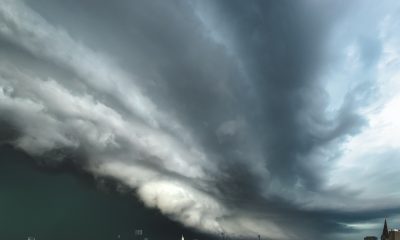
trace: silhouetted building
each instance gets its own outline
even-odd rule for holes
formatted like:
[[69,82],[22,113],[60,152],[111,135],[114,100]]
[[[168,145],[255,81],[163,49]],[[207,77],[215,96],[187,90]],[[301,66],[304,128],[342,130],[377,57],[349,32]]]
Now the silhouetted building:
[[364,237],[364,240],[378,240],[378,238],[374,236],[368,236]]
[[389,232],[388,230],[386,218],[385,218],[383,230],[381,236],[381,240],[389,240]]
[[366,240],[378,240],[378,238],[374,236],[367,236],[363,239]]
[[391,229],[389,232],[389,240],[400,240],[400,231],[397,229]]
[[381,240],[400,240],[400,231],[397,229],[392,229],[388,230],[387,223],[386,219],[385,218],[384,226],[382,231]]

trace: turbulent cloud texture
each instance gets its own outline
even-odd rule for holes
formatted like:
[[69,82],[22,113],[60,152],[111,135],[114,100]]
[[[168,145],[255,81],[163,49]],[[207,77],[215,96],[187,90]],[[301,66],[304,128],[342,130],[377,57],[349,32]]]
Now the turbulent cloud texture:
[[386,214],[395,217],[400,213],[398,183],[400,126],[398,122],[400,46],[400,5],[394,1],[384,1],[376,7],[372,1],[160,1],[26,1],[4,0],[0,6],[0,142],[13,146],[48,164],[58,164],[68,160],[96,176],[112,178],[134,189],[146,206],[156,208],[169,217],[187,226],[213,234],[224,232],[233,236],[264,236],[270,239],[336,239],[375,230],[375,223]]

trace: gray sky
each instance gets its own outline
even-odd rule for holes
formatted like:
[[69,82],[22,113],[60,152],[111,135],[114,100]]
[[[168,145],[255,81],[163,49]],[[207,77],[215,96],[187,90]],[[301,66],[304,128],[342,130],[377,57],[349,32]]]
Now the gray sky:
[[68,161],[96,176],[110,177],[132,188],[146,205],[187,226],[206,233],[225,232],[235,236],[260,234],[271,239],[358,239],[367,234],[378,235],[383,217],[388,216],[394,225],[400,222],[400,193],[398,189],[400,162],[400,124],[399,120],[400,92],[400,4],[393,0],[382,1],[378,4],[374,1],[238,1],[234,0],[196,1],[163,0],[141,1],[52,1],[48,0],[24,1],[4,0],[0,8],[0,141],[52,165]]

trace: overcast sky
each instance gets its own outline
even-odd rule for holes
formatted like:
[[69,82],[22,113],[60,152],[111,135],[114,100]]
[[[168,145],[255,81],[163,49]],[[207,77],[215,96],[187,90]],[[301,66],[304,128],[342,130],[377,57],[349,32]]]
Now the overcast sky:
[[0,6],[0,141],[28,154],[39,161],[54,165],[68,161],[96,176],[110,177],[132,188],[147,207],[158,209],[168,217],[188,227],[207,233],[225,232],[234,236],[255,236],[259,233],[266,238],[287,240],[332,239],[359,239],[367,234],[379,235],[384,216],[389,217],[393,227],[400,227],[400,2],[393,0],[376,1],[368,0],[241,1],[237,0],[137,0],[133,1],[81,0],[58,1],[50,0],[23,1],[3,0]]

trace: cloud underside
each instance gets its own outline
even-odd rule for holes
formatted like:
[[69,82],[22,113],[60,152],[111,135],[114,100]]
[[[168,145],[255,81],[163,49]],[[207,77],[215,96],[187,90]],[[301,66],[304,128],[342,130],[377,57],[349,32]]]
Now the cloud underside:
[[134,189],[146,206],[156,208],[169,217],[186,225],[208,233],[224,232],[236,236],[255,236],[259,234],[271,239],[298,239],[331,238],[360,231],[363,222],[372,221],[386,214],[399,214],[399,195],[397,190],[400,125],[396,120],[398,106],[400,39],[395,33],[400,20],[390,0],[377,9],[372,9],[365,3],[342,4],[336,1],[320,2],[217,1],[122,1],[118,5],[109,2],[73,1],[68,3],[39,1],[35,4],[6,0],[0,7],[0,143],[11,144],[34,157],[55,165],[69,160],[96,176],[110,177]]

